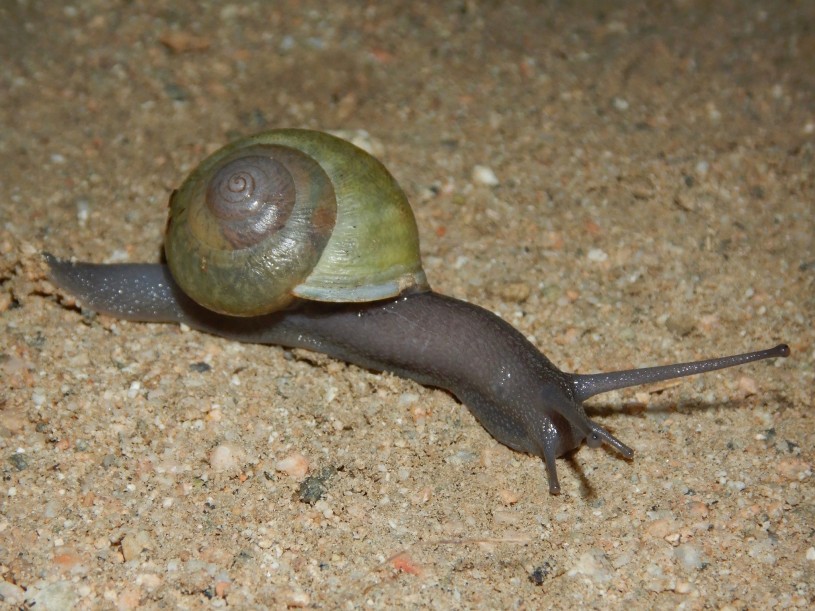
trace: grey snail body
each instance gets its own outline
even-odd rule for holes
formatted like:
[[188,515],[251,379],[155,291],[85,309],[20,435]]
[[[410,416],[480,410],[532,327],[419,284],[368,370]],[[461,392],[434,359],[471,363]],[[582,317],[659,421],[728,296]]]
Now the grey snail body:
[[[168,264],[116,264],[73,263],[45,254],[52,281],[92,310],[127,320],[183,323],[199,330],[239,341],[306,348],[377,371],[388,371],[453,393],[500,443],[544,459],[550,493],[561,492],[554,460],[586,442],[591,448],[606,444],[628,459],[634,451],[587,417],[582,402],[602,392],[729,367],[763,359],[789,356],[787,345],[745,354],[667,366],[589,375],[562,372],[509,323],[481,307],[433,292],[427,283],[418,254],[418,232],[405,196],[385,168],[376,159],[345,141],[323,133],[304,130],[277,130],[235,142],[207,158],[172,196],[165,249]],[[296,268],[291,277],[281,281],[280,242],[267,249],[263,241],[286,232],[285,245],[293,234],[307,234],[296,255],[282,255],[283,262]],[[227,210],[220,210],[224,190]],[[303,163],[305,169],[286,167]],[[271,295],[262,294],[272,285]]]

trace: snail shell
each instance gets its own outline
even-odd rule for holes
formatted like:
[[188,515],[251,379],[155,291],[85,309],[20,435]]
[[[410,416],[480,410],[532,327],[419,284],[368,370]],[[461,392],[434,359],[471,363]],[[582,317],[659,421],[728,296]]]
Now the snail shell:
[[283,309],[296,298],[333,302],[366,302],[394,297],[409,288],[430,290],[420,260],[417,226],[405,194],[385,167],[368,153],[346,141],[321,132],[293,129],[270,131],[233,142],[205,159],[171,197],[164,251],[172,276],[189,297],[210,310],[236,316],[255,316]]

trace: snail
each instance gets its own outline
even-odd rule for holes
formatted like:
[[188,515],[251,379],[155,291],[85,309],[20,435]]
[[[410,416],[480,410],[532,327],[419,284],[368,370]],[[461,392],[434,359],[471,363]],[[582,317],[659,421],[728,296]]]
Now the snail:
[[686,363],[608,373],[582,374],[562,372],[513,326],[484,308],[431,291],[421,264],[417,226],[405,194],[385,167],[375,158],[345,140],[314,130],[280,129],[237,140],[206,158],[171,196],[165,241],[166,264],[110,264],[75,263],[44,254],[51,281],[92,310],[127,320],[183,323],[198,330],[240,341],[310,349],[375,371],[389,371],[428,386],[444,388],[460,400],[495,439],[513,449],[543,458],[550,494],[561,492],[554,460],[586,443],[589,447],[607,446],[626,458],[633,458],[633,450],[586,416],[582,403],[598,393],[789,355],[787,345],[738,355]]

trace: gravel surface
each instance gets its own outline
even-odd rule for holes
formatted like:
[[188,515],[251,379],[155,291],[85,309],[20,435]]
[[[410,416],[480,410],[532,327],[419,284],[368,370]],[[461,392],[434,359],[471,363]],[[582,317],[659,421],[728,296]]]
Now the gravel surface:
[[[753,609],[810,607],[815,600],[815,492],[812,487],[815,279],[815,10],[813,2],[440,2],[118,2],[77,0],[69,4],[13,0],[0,4],[0,525],[0,601],[42,609],[362,607],[469,608]],[[790,343],[792,357],[593,398],[589,413],[637,451],[633,462],[585,447],[559,464],[563,495],[549,496],[541,460],[500,447],[452,396],[390,375],[377,374],[307,352],[238,344],[174,326],[127,323],[84,312],[44,281],[40,251],[99,262],[159,260],[169,193],[207,153],[239,135],[285,125],[337,131],[366,143],[397,177],[414,205],[428,278],[437,290],[488,307],[515,325],[565,371],[591,372],[695,359]]]

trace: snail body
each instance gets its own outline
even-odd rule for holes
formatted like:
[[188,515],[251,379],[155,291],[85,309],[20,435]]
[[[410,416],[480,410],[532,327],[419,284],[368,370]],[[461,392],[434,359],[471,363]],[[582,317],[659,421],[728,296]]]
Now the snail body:
[[[324,133],[301,130],[276,130],[234,142],[208,157],[172,196],[165,245],[167,264],[76,264],[45,254],[52,281],[91,309],[127,320],[184,323],[196,329],[240,341],[311,349],[377,371],[388,371],[453,393],[501,444],[544,458],[550,493],[561,491],[554,460],[586,442],[591,448],[606,444],[628,459],[634,451],[586,416],[582,403],[589,397],[612,390],[790,354],[786,345],[735,356],[651,368],[587,375],[562,372],[517,330],[487,309],[431,291],[421,267],[417,227],[405,195],[380,162],[352,144]],[[303,234],[306,242],[300,244],[293,236]]]

